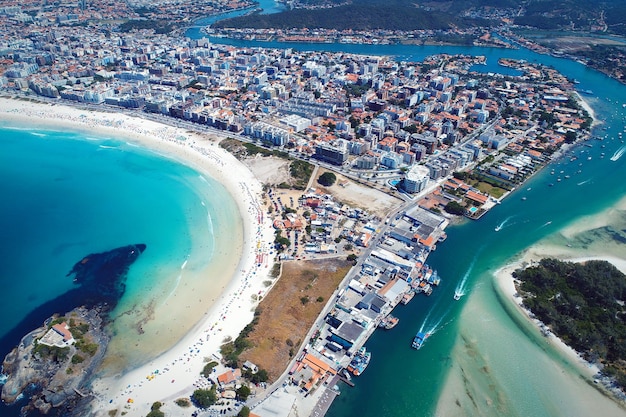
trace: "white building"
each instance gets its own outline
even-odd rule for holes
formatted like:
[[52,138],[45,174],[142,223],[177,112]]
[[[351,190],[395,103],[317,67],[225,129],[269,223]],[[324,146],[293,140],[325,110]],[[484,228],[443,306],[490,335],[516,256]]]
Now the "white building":
[[422,165],[415,165],[407,172],[405,177],[402,183],[402,188],[409,193],[418,193],[425,189],[430,175],[430,172],[428,168]]

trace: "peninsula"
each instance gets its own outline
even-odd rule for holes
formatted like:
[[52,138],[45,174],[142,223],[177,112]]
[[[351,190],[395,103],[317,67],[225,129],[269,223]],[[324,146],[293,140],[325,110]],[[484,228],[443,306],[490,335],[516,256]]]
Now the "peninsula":
[[[174,415],[202,412],[271,414],[278,404],[289,404],[303,413],[324,413],[336,394],[335,383],[361,375],[371,361],[378,360],[362,346],[379,324],[392,322],[391,310],[398,304],[435,293],[442,279],[426,260],[438,245],[445,244],[447,224],[463,217],[477,221],[555,157],[577,158],[567,151],[577,140],[590,140],[593,112],[574,90],[576,84],[553,69],[535,63],[505,59],[498,62],[513,75],[485,74],[485,57],[440,54],[418,62],[405,62],[382,56],[365,56],[339,52],[304,52],[266,48],[238,48],[214,44],[206,39],[176,39],[137,23],[132,34],[106,30],[98,25],[39,25],[36,21],[85,21],[86,11],[61,17],[45,7],[32,19],[19,8],[5,12],[4,36],[13,40],[0,79],[2,119],[37,126],[54,126],[111,135],[121,134],[130,141],[159,151],[224,183],[237,201],[244,223],[244,242],[220,284],[186,336],[165,353],[124,374],[95,379],[86,393],[83,380],[72,383],[47,375],[54,386],[76,387],[75,394],[93,395],[93,415],[142,415],[157,411]],[[295,336],[272,340],[282,348],[272,371],[250,342],[262,340],[267,310],[262,308],[276,282],[288,281],[276,262],[295,262],[312,259],[318,268],[301,268],[298,275],[306,284],[290,300],[274,299],[274,305],[311,310]],[[52,324],[57,335],[83,326],[80,309],[28,336],[19,346],[27,347]],[[318,294],[321,278],[343,268],[350,269],[345,275]],[[44,395],[33,399],[43,410],[62,401]],[[97,363],[75,359],[89,374]],[[7,367],[21,368],[14,353],[7,358]],[[75,265],[78,273],[90,267],[89,257]],[[553,188],[569,178],[555,173]],[[67,361],[52,369],[69,373]],[[119,298],[124,285],[113,287],[112,295]],[[19,391],[9,382],[9,398]],[[427,347],[430,339],[423,337],[418,347]]]
[[25,412],[35,409],[46,415],[53,407],[55,412],[76,413],[82,407],[78,405],[87,395],[80,391],[86,389],[105,354],[109,336],[106,330],[107,315],[124,293],[127,269],[147,247],[143,243],[119,248],[103,253],[89,255],[77,262],[68,274],[79,287],[40,307],[34,314],[46,314],[45,310],[76,303],[76,307],[63,316],[54,315],[46,319],[43,326],[31,331],[23,337],[17,347],[5,357],[2,366],[6,379],[1,392],[2,401],[10,405],[26,395],[30,397],[27,405],[21,408]]

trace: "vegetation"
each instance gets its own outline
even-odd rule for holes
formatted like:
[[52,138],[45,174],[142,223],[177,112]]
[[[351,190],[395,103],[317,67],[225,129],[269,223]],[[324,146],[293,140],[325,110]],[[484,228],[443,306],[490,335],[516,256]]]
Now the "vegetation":
[[163,404],[162,403],[157,401],[158,402],[153,403],[151,407],[151,411],[147,414],[147,417],[163,417],[166,415],[159,409],[161,408]]
[[246,401],[248,397],[251,393],[251,391],[249,387],[245,385],[242,385],[241,387],[236,390],[237,399],[240,401]]
[[156,20],[129,20],[119,26],[119,30],[124,33],[133,31],[138,30],[153,29],[156,34],[166,34],[171,32],[175,28],[170,21]]
[[[258,323],[248,337],[252,346],[241,354],[240,360],[249,360],[261,368],[258,372],[249,376],[251,382],[256,384],[279,377],[290,362],[290,349],[293,355],[297,354],[297,347],[301,345],[308,331],[324,307],[324,303],[314,302],[320,296],[327,300],[331,298],[338,285],[351,266],[342,259],[318,259],[313,261],[287,262],[283,263],[283,271],[280,279],[276,281],[272,290],[263,299],[260,304],[261,312]],[[310,299],[307,304],[303,305],[300,298],[306,296]],[[286,343],[289,338],[293,347]],[[248,371],[242,373],[248,377]]]
[[465,207],[457,202],[455,201],[449,201],[444,208],[445,211],[451,214],[456,215],[463,215],[465,212]]
[[245,406],[244,405],[237,415],[237,417],[247,417],[250,415],[250,411],[249,407]]
[[99,347],[97,343],[91,343],[83,339],[78,339],[75,344],[76,348],[81,351],[91,356],[95,355],[95,354]]
[[290,246],[291,242],[287,237],[282,236],[282,234],[281,230],[276,230],[274,243],[276,248],[278,252],[281,252]]
[[67,359],[70,351],[70,347],[64,347],[62,348],[54,346],[49,346],[39,343],[38,344],[36,340],[35,345],[33,351],[33,355],[39,355],[40,357],[50,359],[56,362],[61,362]]
[[213,370],[218,364],[217,362],[213,361],[211,361],[206,364],[201,372],[201,375],[207,378],[210,376],[213,371]]
[[337,178],[335,174],[331,172],[324,172],[318,179],[318,183],[322,185],[327,187],[331,186],[335,183]]
[[582,264],[563,262],[553,259],[542,259],[538,265],[516,271],[513,276],[520,281],[518,289],[523,298],[523,304],[560,338],[590,361],[599,361],[605,364],[604,371],[613,376],[621,387],[626,387],[626,313],[624,302],[626,298],[626,276],[606,261],[589,261]]
[[197,406],[201,408],[207,408],[216,403],[217,401],[217,397],[216,388],[214,384],[210,389],[196,389],[192,395],[192,399]]
[[76,354],[72,356],[71,361],[72,364],[78,364],[83,362],[85,358],[77,354]]
[[313,165],[306,161],[298,160],[290,157],[288,153],[274,149],[270,149],[250,143],[230,138],[220,141],[220,146],[225,149],[239,159],[243,159],[251,156],[260,155],[267,157],[275,157],[290,161],[289,168],[290,176],[289,180],[278,184],[277,187],[283,189],[289,189],[304,190],[313,171]]
[[174,401],[177,406],[185,408],[191,406],[191,402],[186,398],[179,398]]
[[418,7],[413,3],[400,0],[362,0],[362,1],[330,8],[316,9],[297,9],[275,14],[260,14],[256,13],[217,22],[213,25],[218,28],[230,27],[235,28],[279,28],[283,29],[302,28],[319,28],[343,30],[349,29],[368,30],[378,29],[401,30],[430,29],[448,29],[452,26],[463,28],[476,25],[484,26],[489,25],[487,21],[467,17],[461,18],[456,16],[452,13],[442,10],[429,10]]
[[253,331],[259,320],[259,317],[262,311],[259,307],[255,311],[253,320],[241,331],[238,337],[234,341],[226,343],[221,347],[221,353],[228,366],[234,368],[238,368],[239,355],[247,348],[252,346],[251,342],[247,339],[249,334]]
[[291,177],[297,182],[293,186],[294,189],[300,190],[304,190],[313,171],[313,165],[306,161],[298,160],[293,160],[291,163],[289,168]]
[[272,150],[250,143],[231,138],[227,138],[220,142],[220,146],[239,158],[257,155],[259,154],[265,157],[273,156],[285,159],[290,159],[289,155],[284,152],[276,150]]

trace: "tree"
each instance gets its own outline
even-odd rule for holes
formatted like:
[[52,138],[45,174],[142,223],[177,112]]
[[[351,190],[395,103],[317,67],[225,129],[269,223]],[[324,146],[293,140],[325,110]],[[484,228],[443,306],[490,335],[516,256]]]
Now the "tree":
[[445,211],[451,214],[458,215],[462,215],[465,213],[465,209],[462,205],[455,201],[452,201],[447,204],[446,205],[444,209]]
[[572,130],[568,131],[567,130],[565,137],[565,142],[568,143],[572,143],[576,141],[577,137],[577,135],[575,131],[570,131]]
[[201,372],[201,375],[208,378],[210,376],[212,372],[214,367],[218,365],[218,363],[214,361],[212,361],[206,364]]
[[336,175],[334,173],[330,172],[325,172],[325,173],[321,175],[318,179],[318,183],[324,186],[331,186],[335,183],[336,179]]
[[217,400],[216,388],[213,385],[210,390],[204,389],[196,389],[193,394],[191,399],[201,408],[207,408],[214,404]]
[[355,254],[351,254],[347,256],[347,260],[353,263],[353,265],[356,265],[357,261],[357,256]]
[[163,404],[162,403],[157,401],[158,402],[153,403],[151,407],[151,411],[148,413],[146,417],[164,417],[165,415],[160,409]]
[[250,409],[246,406],[244,406],[239,412],[237,415],[237,417],[249,417],[250,413]]
[[261,382],[265,382],[268,381],[269,377],[266,370],[264,369],[258,369],[260,370],[251,377],[251,382],[257,384]]
[[240,401],[246,401],[251,392],[250,388],[246,385],[242,385],[241,387],[236,390],[237,398]]

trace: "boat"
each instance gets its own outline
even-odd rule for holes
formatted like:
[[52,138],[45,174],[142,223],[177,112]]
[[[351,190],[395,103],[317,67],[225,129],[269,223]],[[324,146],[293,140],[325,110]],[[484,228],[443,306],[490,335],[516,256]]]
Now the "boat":
[[379,322],[378,327],[382,328],[386,330],[392,329],[394,327],[398,324],[399,320],[396,316],[388,315]]
[[368,365],[370,361],[371,357],[371,353],[366,351],[365,347],[361,347],[357,353],[355,354],[347,368],[347,370],[355,376],[361,375]]
[[428,281],[429,284],[437,286],[440,284],[441,280],[437,273],[437,271],[433,271],[433,272],[429,278]]
[[453,295],[454,300],[460,300],[460,299],[462,295],[461,293],[455,291],[454,296]]
[[406,293],[402,296],[401,302],[403,305],[407,305],[413,298],[415,296],[415,292],[414,291],[410,291]]
[[415,336],[412,342],[411,347],[417,350],[421,348],[426,337],[428,337],[428,334],[422,332],[418,332]]

